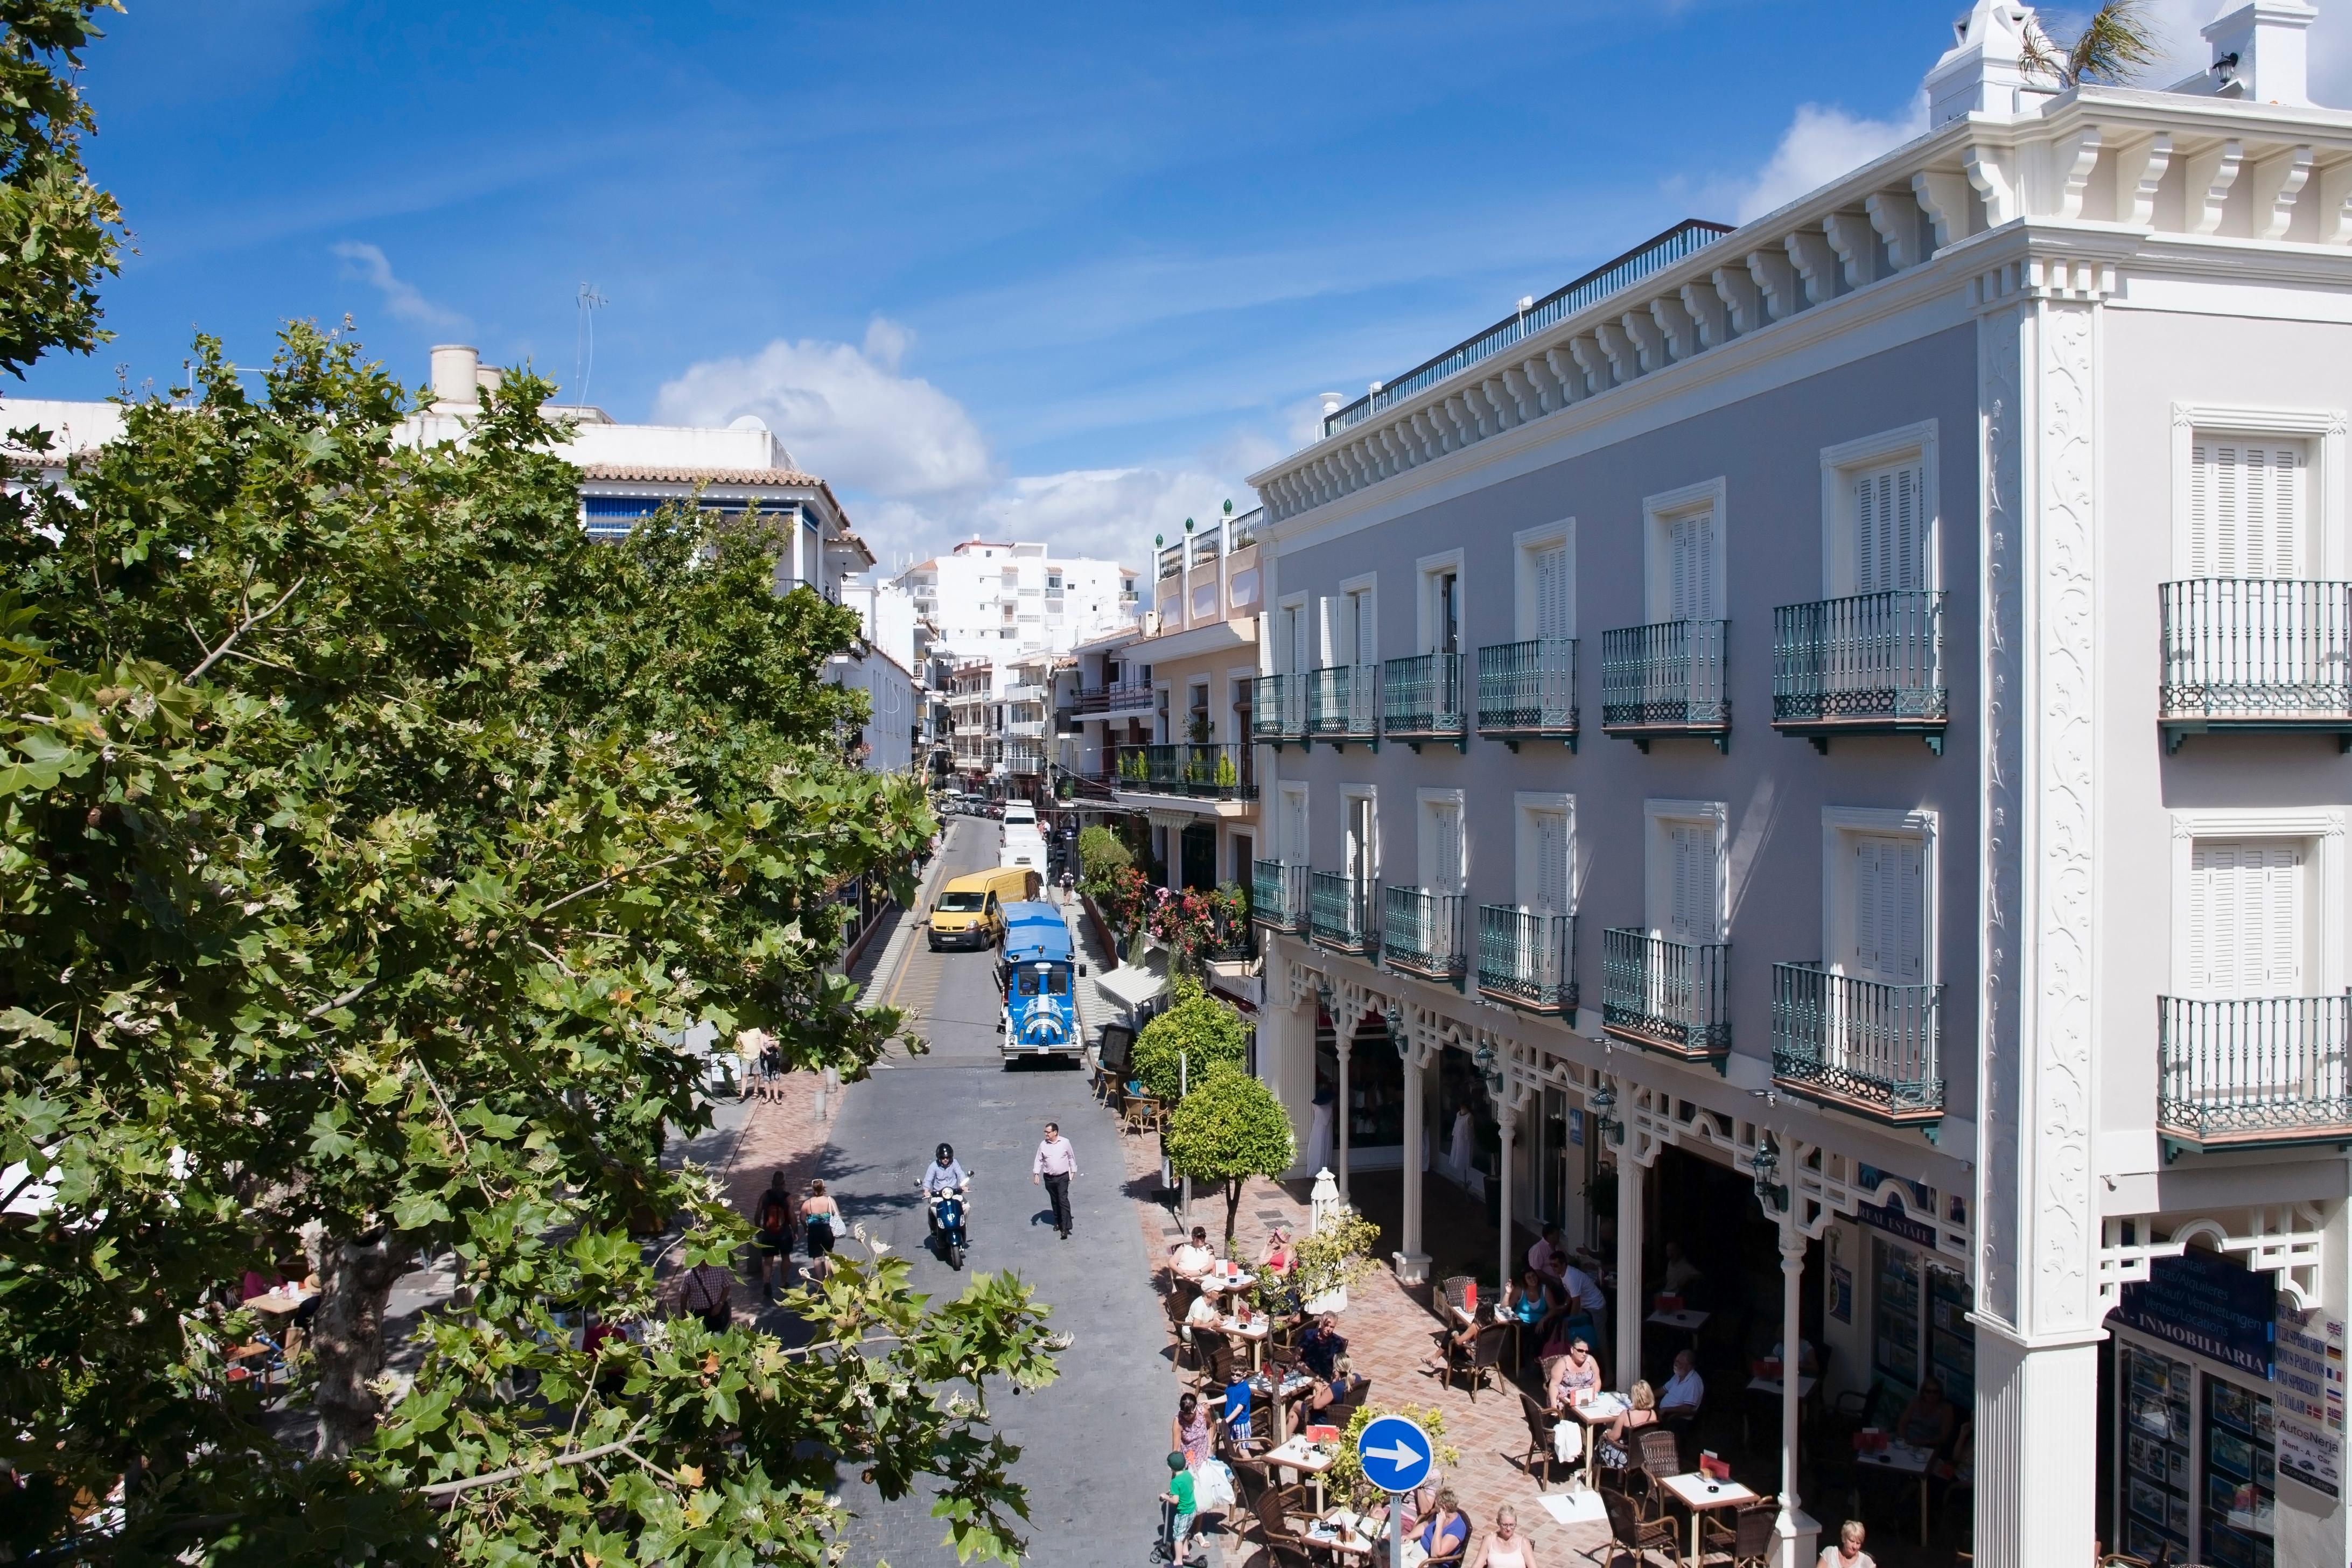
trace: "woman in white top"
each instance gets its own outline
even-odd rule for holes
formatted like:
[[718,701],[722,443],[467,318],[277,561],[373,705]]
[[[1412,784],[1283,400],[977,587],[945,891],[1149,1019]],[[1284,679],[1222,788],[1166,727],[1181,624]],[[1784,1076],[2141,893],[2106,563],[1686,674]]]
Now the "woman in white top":
[[1519,1534],[1515,1511],[1507,1505],[1498,1510],[1493,1531],[1482,1543],[1469,1568],[1537,1568],[1537,1558],[1530,1542]]

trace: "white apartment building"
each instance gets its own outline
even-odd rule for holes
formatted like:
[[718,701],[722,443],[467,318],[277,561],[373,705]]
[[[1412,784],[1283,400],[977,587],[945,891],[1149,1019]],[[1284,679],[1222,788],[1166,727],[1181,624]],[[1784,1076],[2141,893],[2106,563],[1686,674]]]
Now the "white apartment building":
[[987,542],[976,538],[957,543],[948,553],[910,565],[892,581],[910,594],[918,615],[935,628],[943,646],[954,658],[999,659],[1034,653],[1067,654],[1076,644],[1134,618],[1138,574],[1115,563],[1081,557],[1055,558],[1043,543]]
[[[1906,145],[1738,230],[1688,224],[1341,408],[1315,444],[1255,475],[1268,570],[1255,726],[1269,822],[1255,882],[1266,952],[1258,1064],[1342,1184],[1400,1183],[1406,1274],[1454,1240],[1424,1234],[1421,1149],[1433,1124],[1475,1133],[1451,1180],[1498,1197],[1496,1267],[1508,1270],[1539,1219],[1604,1252],[1619,1279],[1609,1354],[1620,1387],[1673,1343],[1644,1323],[1666,1240],[1696,1262],[1734,1352],[1812,1341],[1822,1397],[1943,1384],[1975,1423],[1974,1561],[2012,1568],[2089,1562],[2094,1542],[2152,1556],[2283,1568],[2352,1558],[2343,1488],[2352,986],[2352,563],[2346,436],[2352,408],[2352,114],[2307,102],[2305,5],[2257,0],[2204,28],[2214,68],[2167,90],[2054,87],[2021,72],[2026,6],[1979,0],[1927,79],[1931,129]],[[1811,1375],[1778,1383],[1781,1563],[1813,1562],[1799,1424]]]

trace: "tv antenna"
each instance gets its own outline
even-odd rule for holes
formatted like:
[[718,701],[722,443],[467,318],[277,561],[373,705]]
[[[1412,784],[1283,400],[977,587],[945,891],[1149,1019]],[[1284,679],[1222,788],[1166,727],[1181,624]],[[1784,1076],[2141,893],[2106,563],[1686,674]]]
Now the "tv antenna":
[[575,332],[575,382],[578,391],[573,400],[579,405],[587,405],[589,377],[593,375],[593,312],[609,302],[590,282],[583,281],[576,291],[577,315]]

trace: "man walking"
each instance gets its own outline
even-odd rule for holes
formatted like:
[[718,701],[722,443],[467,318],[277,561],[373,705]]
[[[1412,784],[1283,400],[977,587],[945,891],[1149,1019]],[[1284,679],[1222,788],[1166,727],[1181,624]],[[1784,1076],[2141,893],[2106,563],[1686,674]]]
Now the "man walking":
[[1055,1227],[1061,1238],[1068,1239],[1072,1226],[1068,1185],[1076,1170],[1074,1145],[1060,1135],[1057,1124],[1050,1121],[1045,1125],[1043,1138],[1033,1162],[1033,1183],[1042,1183],[1049,1196]]

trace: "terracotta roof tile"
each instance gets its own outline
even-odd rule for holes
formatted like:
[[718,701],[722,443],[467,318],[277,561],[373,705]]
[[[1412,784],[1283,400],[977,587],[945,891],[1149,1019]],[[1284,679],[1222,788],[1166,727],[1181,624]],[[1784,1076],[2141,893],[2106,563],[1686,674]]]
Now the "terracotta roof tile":
[[814,476],[793,469],[698,468],[620,463],[587,463],[579,466],[588,479],[613,481],[689,484],[705,483],[732,485],[782,487],[817,487],[824,483]]

